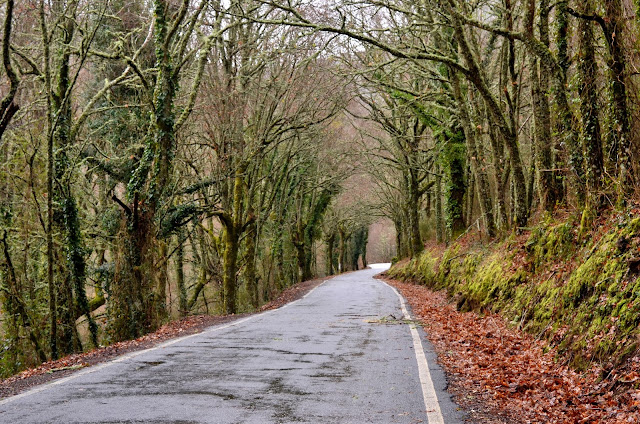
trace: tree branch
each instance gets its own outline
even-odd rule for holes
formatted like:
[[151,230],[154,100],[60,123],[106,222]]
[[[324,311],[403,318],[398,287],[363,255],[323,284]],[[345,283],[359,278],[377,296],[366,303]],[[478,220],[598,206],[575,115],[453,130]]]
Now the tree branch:
[[124,203],[114,194],[113,193],[111,199],[121,206],[128,217],[130,217],[132,216],[132,212],[130,208]]
[[5,20],[3,28],[2,51],[2,59],[5,72],[9,80],[10,84],[9,90],[0,103],[0,113],[1,117],[0,126],[0,140],[9,123],[19,108],[19,106],[13,103],[18,87],[20,81],[15,71],[12,66],[10,54],[11,47],[10,45],[12,26],[12,22],[14,6],[14,0],[7,0]]

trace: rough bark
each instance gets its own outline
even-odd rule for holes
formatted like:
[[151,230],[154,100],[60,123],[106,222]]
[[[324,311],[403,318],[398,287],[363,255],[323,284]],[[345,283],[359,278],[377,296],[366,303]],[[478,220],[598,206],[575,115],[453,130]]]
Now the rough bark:
[[436,163],[435,173],[436,171],[435,196],[435,224],[436,240],[439,244],[444,241],[444,234],[443,227],[444,220],[443,216],[442,195],[442,177],[440,173],[440,167]]
[[630,131],[630,115],[626,90],[627,84],[626,63],[622,41],[626,33],[624,14],[621,0],[605,0],[606,19],[604,19],[605,27],[605,38],[607,42],[609,57],[607,61],[611,80],[611,93],[612,103],[611,107],[612,123],[609,143],[609,161],[616,165],[615,169],[617,178],[622,190],[619,195],[622,199],[627,196],[633,187],[635,179],[634,170],[631,162],[632,154]]
[[249,226],[246,235],[246,262],[245,277],[248,290],[252,307],[255,309],[259,307],[260,298],[259,297],[259,283],[257,275],[256,266],[257,240],[257,226],[255,222]]
[[[586,162],[586,178],[588,193],[588,201],[590,205],[599,208],[598,198],[603,174],[603,158],[598,110],[598,101],[596,80],[597,76],[597,66],[595,54],[593,22],[581,19],[578,24],[578,34],[580,50],[578,67],[581,79],[579,93],[581,101],[580,107],[582,119],[582,139]],[[591,1],[584,2],[585,14],[591,14],[593,9]]]
[[[28,333],[29,339],[33,345],[35,351],[38,358],[41,362],[45,362],[47,359],[45,352],[40,343],[41,337],[39,327],[33,324],[28,312],[28,308],[20,294],[20,290],[18,286],[18,281],[7,241],[7,234],[6,229],[1,240],[3,249],[4,263],[0,262],[2,268],[6,268],[5,276],[8,281],[7,287],[1,287],[5,294],[6,304],[2,305],[13,321],[16,313],[21,319],[23,326]],[[17,323],[13,323],[13,327],[17,327]]]
[[20,82],[19,78],[13,67],[11,59],[11,53],[12,25],[14,9],[14,0],[6,0],[5,18],[3,26],[2,45],[2,58],[5,74],[9,81],[9,88],[0,102],[0,141],[3,135],[12,119],[19,109],[19,107],[14,101]]
[[336,235],[332,231],[332,233],[328,235],[325,239],[327,251],[326,249],[326,275],[331,276],[329,275],[334,275],[334,260],[333,262],[334,255]]
[[[500,132],[508,152],[515,191],[514,196],[515,203],[514,208],[515,226],[524,227],[527,223],[529,212],[526,203],[526,183],[518,145],[517,132],[509,118],[505,117],[499,102],[492,93],[482,74],[482,71],[475,57],[464,28],[458,18],[454,16],[453,23],[454,31],[461,55],[464,59],[468,69],[465,76],[476,88],[484,100],[497,128]],[[495,228],[491,231],[495,234]]]
[[459,120],[465,134],[465,138],[470,157],[471,167],[476,179],[477,186],[479,191],[478,196],[480,203],[480,207],[487,233],[490,238],[496,237],[496,229],[493,210],[492,198],[488,178],[485,169],[478,164],[478,153],[476,143],[476,134],[475,130],[472,126],[466,100],[462,94],[459,78],[456,72],[452,70],[451,75],[451,80],[454,91],[454,95],[459,107]]
[[187,315],[188,311],[187,290],[185,285],[184,262],[184,244],[185,242],[184,229],[180,229],[178,232],[175,264],[176,274],[176,282],[178,293],[178,306],[179,314],[183,317]]
[[[52,359],[58,359],[59,355],[57,341],[57,302],[55,285],[54,256],[53,227],[54,223],[53,190],[55,154],[51,112],[52,108],[51,101],[51,96],[47,94],[46,99],[48,113],[47,120],[47,225],[46,233],[47,251],[47,277],[49,316],[49,347]],[[47,93],[51,93],[50,50],[50,42],[46,25],[45,16],[45,1],[41,0],[39,4],[39,14],[40,28],[42,39],[44,66],[44,78],[45,88]]]
[[418,256],[422,251],[424,247],[422,241],[420,233],[419,217],[420,205],[420,200],[421,196],[419,190],[419,185],[417,173],[417,169],[412,166],[408,171],[408,176],[409,204],[407,205],[409,213],[410,251],[412,257]]
[[[496,227],[502,231],[509,225],[509,219],[507,211],[507,207],[505,201],[505,186],[506,188],[505,175],[509,175],[509,169],[506,165],[506,160],[504,156],[504,144],[500,142],[498,131],[489,125],[489,140],[491,147],[495,172],[496,196],[495,205],[496,209]],[[487,116],[487,125],[489,122]]]
[[448,183],[446,189],[446,206],[447,226],[450,238],[455,239],[465,231],[464,200],[466,193],[466,185],[464,175],[466,153],[464,145],[464,137],[461,129],[454,132],[447,142],[444,154],[446,158]]
[[577,202],[579,207],[584,205],[585,197],[584,156],[576,132],[571,111],[567,97],[567,72],[569,67],[568,44],[568,32],[569,26],[567,13],[567,3],[561,2],[556,5],[556,43],[558,51],[557,56],[557,70],[554,74],[553,92],[556,103],[558,115],[558,125],[557,132],[560,136],[560,144],[564,143],[568,146],[569,165],[572,185],[575,189]]
[[[550,212],[556,205],[556,191],[552,160],[552,147],[550,109],[548,97],[549,85],[549,75],[551,71],[544,63],[540,63],[541,70],[538,69],[539,59],[533,54],[529,54],[529,61],[531,88],[534,112],[536,163],[538,174],[538,180],[539,196],[542,208]],[[549,48],[548,8],[549,8],[548,0],[542,0],[540,3],[539,22],[540,41]],[[527,31],[533,34],[536,0],[530,0],[527,21]]]
[[[177,131],[191,113],[211,44],[211,37],[207,38],[196,55],[198,59],[191,86],[186,94],[187,104],[183,107],[180,116],[176,114],[175,101],[178,90],[178,81],[186,66],[185,57],[188,53],[188,41],[193,33],[203,7],[190,9],[188,0],[183,2],[177,12],[168,0],[153,0],[153,43],[155,54],[154,79],[149,81],[142,72],[136,72],[145,91],[141,97],[149,102],[148,106],[151,111],[148,132],[144,140],[144,150],[127,179],[127,199],[130,205],[117,201],[124,211],[121,234],[122,238],[121,250],[118,254],[117,274],[114,287],[119,296],[113,296],[110,307],[113,312],[110,327],[115,340],[130,338],[156,328],[159,323],[158,309],[154,305],[154,291],[158,284],[154,279],[155,249],[158,230],[157,215],[164,203],[172,174],[177,141],[176,137]],[[131,61],[127,65],[138,66]]]
[[236,293],[237,283],[236,279],[239,244],[239,235],[234,225],[229,226],[225,226],[224,233],[223,273],[223,309],[226,314],[234,314],[237,312],[236,303]]

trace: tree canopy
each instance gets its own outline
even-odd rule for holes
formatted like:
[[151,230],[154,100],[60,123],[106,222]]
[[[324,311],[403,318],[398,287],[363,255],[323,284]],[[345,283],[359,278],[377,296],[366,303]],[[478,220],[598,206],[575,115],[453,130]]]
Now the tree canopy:
[[640,6],[620,0],[561,1],[535,0],[329,0],[214,0],[90,1],[4,0],[0,10],[3,16],[0,117],[0,299],[3,317],[0,374],[8,375],[28,365],[98,345],[140,336],[173,317],[202,312],[233,314],[255,309],[295,282],[366,266],[369,234],[382,220],[395,229],[395,240],[376,238],[394,246],[397,259],[419,254],[427,241],[449,242],[472,230],[488,241],[527,228],[533,216],[560,208],[578,210],[588,222],[605,207],[620,207],[635,195],[637,185],[636,76]]

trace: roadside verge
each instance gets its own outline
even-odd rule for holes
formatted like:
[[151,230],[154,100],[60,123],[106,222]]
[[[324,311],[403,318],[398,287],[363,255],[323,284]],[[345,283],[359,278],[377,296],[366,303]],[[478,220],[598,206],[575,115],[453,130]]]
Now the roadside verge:
[[640,396],[627,402],[620,398],[596,375],[589,373],[579,373],[555,360],[555,352],[547,343],[511,327],[500,315],[488,313],[482,315],[472,312],[460,313],[443,292],[435,292],[424,286],[384,279],[387,283],[397,288],[408,302],[416,319],[420,320],[438,355],[438,361],[446,371],[449,382],[449,390],[455,397],[455,402],[465,409],[473,422],[488,424],[504,424],[542,422],[547,423],[607,423],[640,422]]

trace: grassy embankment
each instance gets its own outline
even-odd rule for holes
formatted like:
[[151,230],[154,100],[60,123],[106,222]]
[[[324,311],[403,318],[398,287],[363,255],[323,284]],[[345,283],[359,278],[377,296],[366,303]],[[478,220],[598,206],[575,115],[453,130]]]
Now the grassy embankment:
[[423,284],[438,290],[445,290],[456,301],[460,311],[495,311],[513,324],[537,337],[545,339],[557,349],[559,358],[578,370],[585,370],[593,366],[601,366],[603,377],[639,351],[640,340],[640,216],[636,209],[624,212],[610,213],[586,225],[584,218],[572,216],[556,217],[547,216],[523,234],[493,244],[469,243],[468,237],[446,247],[430,246],[417,258],[396,264],[388,273],[391,278]]

